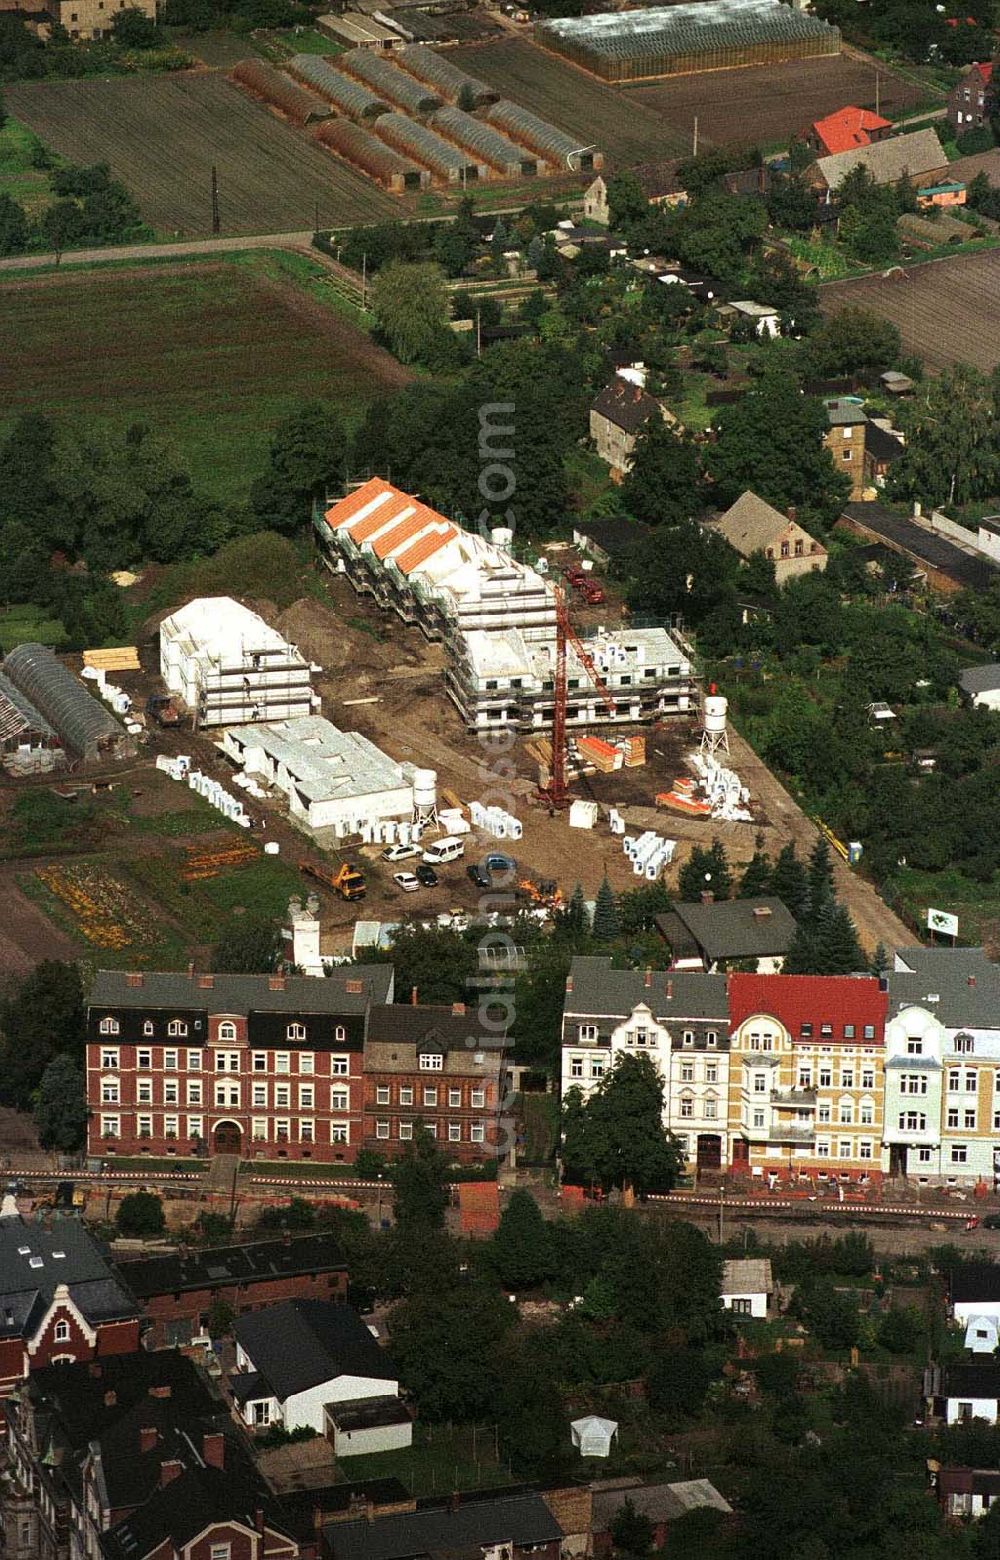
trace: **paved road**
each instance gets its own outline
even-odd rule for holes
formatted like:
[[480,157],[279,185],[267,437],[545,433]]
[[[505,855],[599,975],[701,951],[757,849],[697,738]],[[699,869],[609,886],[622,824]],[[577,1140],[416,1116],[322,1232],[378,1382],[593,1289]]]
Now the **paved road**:
[[[757,800],[784,842],[794,840],[800,857],[806,857],[819,836],[819,831],[745,740],[730,726],[729,730],[732,764],[750,790],[751,797]],[[850,911],[864,949],[871,954],[880,940],[889,952],[903,946],[914,946],[916,936],[883,901],[869,881],[850,869],[837,854],[833,853],[835,886],[838,896]]]
[[69,265],[152,259],[168,259],[187,256],[211,255],[258,249],[282,248],[306,251],[314,258],[321,260],[326,258],[312,248],[312,235],[309,231],[244,237],[217,237],[199,240],[114,246],[67,251],[60,256],[53,252],[10,257],[0,260],[0,271],[28,270],[60,264]]

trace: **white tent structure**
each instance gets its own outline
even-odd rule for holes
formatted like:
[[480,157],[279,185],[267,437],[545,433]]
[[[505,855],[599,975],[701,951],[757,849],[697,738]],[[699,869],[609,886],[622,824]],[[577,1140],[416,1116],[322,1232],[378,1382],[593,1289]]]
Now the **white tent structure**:
[[592,1414],[570,1423],[573,1445],[579,1449],[581,1456],[606,1457],[610,1454],[613,1442],[618,1433],[618,1423]]

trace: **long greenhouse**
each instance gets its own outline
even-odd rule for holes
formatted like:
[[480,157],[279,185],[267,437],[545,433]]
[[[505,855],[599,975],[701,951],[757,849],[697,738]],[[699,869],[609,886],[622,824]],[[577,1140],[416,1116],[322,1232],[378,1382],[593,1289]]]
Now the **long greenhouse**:
[[774,64],[796,59],[839,54],[841,43],[839,28],[779,0],[695,0],[691,3],[544,21],[536,29],[536,42],[605,80],[617,82],[754,65]]
[[442,98],[454,103],[465,97],[474,108],[495,101],[499,95],[496,89],[471,76],[430,48],[415,43],[398,51],[397,60],[414,76],[437,90]]
[[603,154],[593,146],[581,146],[578,141],[515,102],[504,99],[487,110],[486,119],[520,145],[527,147],[554,168],[577,171],[596,170],[603,166]]
[[432,174],[449,183],[470,182],[489,175],[488,166],[477,162],[469,153],[459,150],[423,124],[396,113],[383,114],[376,124],[376,132],[379,138],[430,170]]
[[406,190],[423,188],[430,184],[430,172],[405,155],[381,141],[366,128],[347,119],[340,119],[319,125],[314,132],[315,139],[358,170],[394,193],[401,193]]
[[297,84],[270,65],[260,59],[248,59],[235,64],[230,77],[251,94],[269,105],[277,108],[296,124],[303,125],[328,119],[333,111],[329,103],[316,94]]
[[506,177],[533,176],[538,172],[538,160],[522,147],[516,145],[492,126],[457,108],[449,106],[432,115],[429,122],[434,129],[473,155],[478,162],[486,163]]
[[389,60],[367,49],[361,48],[347,53],[340,58],[338,65],[390,103],[406,112],[421,115],[430,113],[442,106],[442,98],[428,84],[418,81],[405,71],[399,69]]
[[342,112],[355,119],[373,118],[388,111],[388,106],[366,87],[335,70],[324,57],[311,54],[298,54],[289,62],[288,69],[297,79],[312,87]]

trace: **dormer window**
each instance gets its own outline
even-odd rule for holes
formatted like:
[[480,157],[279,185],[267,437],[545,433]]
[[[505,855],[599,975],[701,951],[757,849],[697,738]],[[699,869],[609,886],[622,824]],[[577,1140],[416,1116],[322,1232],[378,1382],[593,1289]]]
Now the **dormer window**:
[[168,1022],[168,1035],[171,1037],[185,1037],[188,1033],[188,1026],[185,1022],[175,1019]]
[[438,1071],[443,1070],[443,1054],[436,1052],[427,1052],[420,1055],[419,1064],[421,1070]]
[[306,1039],[306,1030],[304,1025],[294,1021],[287,1026],[286,1035],[290,1041],[301,1041]]
[[974,1039],[971,1035],[965,1034],[959,1034],[956,1038],[955,1045],[956,1053],[970,1055],[974,1053]]
[[150,1020],[146,1020],[143,1024],[142,1031],[143,1035],[149,1037],[153,1036],[154,1032],[154,1023]]
[[235,1023],[231,1021],[223,1021],[219,1023],[218,1036],[221,1041],[235,1041],[237,1037]]
[[694,1032],[690,1030],[683,1031],[683,1047],[692,1047],[694,1044]]
[[591,1024],[581,1024],[578,1030],[578,1037],[581,1042],[591,1042],[596,1041],[598,1034],[598,1029],[597,1025]]
[[100,1021],[99,1032],[103,1034],[117,1035],[120,1031],[120,1027],[119,1023],[116,1019],[109,1017],[105,1017]]

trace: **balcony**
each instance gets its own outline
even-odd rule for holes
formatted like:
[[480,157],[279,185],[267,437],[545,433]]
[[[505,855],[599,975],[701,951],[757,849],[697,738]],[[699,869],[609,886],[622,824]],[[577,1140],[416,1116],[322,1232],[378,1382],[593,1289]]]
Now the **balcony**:
[[793,1108],[812,1111],[816,1108],[816,1089],[794,1088],[773,1091],[770,1098],[771,1105],[780,1108]]
[[815,1141],[815,1132],[813,1126],[804,1126],[800,1124],[785,1124],[773,1121],[765,1139],[773,1145],[809,1146]]

